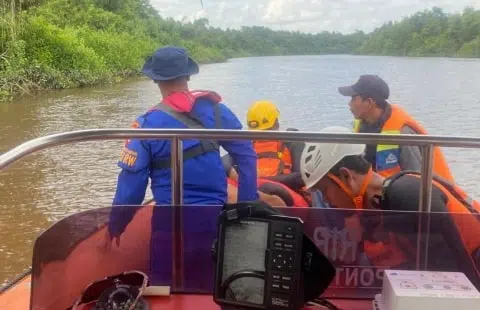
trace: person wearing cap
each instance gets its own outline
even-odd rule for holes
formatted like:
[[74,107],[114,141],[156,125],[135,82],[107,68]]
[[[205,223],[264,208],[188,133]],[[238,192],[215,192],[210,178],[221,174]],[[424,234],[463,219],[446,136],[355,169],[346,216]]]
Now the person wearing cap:
[[[377,75],[362,75],[354,85],[339,87],[338,90],[341,95],[351,97],[350,104],[350,109],[355,119],[354,124],[354,131],[360,133],[403,134],[421,134],[426,135],[427,131],[402,108],[398,105],[387,102],[390,92],[388,84]],[[418,146],[404,145],[382,145],[368,144],[366,151],[366,158],[373,166],[373,170],[386,177],[404,170],[414,170],[418,171],[421,169],[422,153]],[[434,147],[433,162],[432,166],[434,173],[450,181],[454,181],[453,177],[443,154],[439,147]]]
[[[321,191],[324,200],[322,204],[334,208],[363,210],[368,209],[406,211],[418,211],[418,202],[422,194],[420,190],[421,180],[418,173],[403,171],[386,178],[372,170],[372,166],[365,157],[366,146],[361,144],[306,143],[301,160],[301,173],[307,189]],[[451,237],[449,245],[453,247],[462,244],[478,268],[480,268],[480,223],[478,215],[480,211],[480,203],[472,199],[460,188],[453,183],[435,175],[432,184],[432,195],[431,212],[452,213],[451,225],[446,225],[444,221],[438,224],[438,229]],[[373,240],[372,217],[369,221],[362,224],[363,238],[368,240],[364,243],[364,248],[369,259],[374,265],[383,266],[401,265],[407,258],[400,248],[391,248],[390,244],[399,244],[399,240],[384,240],[386,245],[382,248],[378,244],[378,240]],[[416,236],[417,229],[416,225],[405,225],[410,220],[398,220],[398,216],[393,216],[391,222],[388,217],[383,217],[383,229],[406,236]],[[333,126],[325,128],[320,132],[331,133],[350,133],[349,128]],[[350,220],[345,222],[353,224],[362,222]],[[451,230],[459,234],[450,234]]]
[[[188,82],[191,76],[199,73],[199,67],[195,61],[188,56],[186,50],[180,47],[168,46],[159,49],[147,60],[141,71],[152,80],[159,88],[162,99],[160,103],[137,118],[133,127],[138,128],[160,128],[233,129],[239,130],[243,127],[235,114],[223,103],[221,97],[217,93],[209,91],[189,91]],[[256,155],[250,141],[234,141],[195,140],[183,140],[183,183],[184,205],[223,205],[227,200],[227,182],[219,151],[220,145],[230,154],[237,168],[238,176],[238,201],[252,201],[258,199],[256,184]],[[149,177],[154,200],[157,205],[171,204],[171,141],[154,139],[150,140],[126,140],[118,165],[122,169],[119,175],[113,205],[140,205],[144,199]],[[114,225],[118,231],[110,231],[114,235],[118,235],[124,230],[124,225]]]

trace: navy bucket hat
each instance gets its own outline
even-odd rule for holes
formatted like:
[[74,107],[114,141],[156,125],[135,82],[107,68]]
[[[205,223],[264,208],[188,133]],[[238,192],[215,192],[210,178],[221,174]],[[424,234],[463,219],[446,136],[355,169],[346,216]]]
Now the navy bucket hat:
[[193,75],[199,73],[199,66],[194,60],[190,58],[184,48],[172,46],[166,46],[158,49],[152,56],[148,58],[142,69],[142,73],[149,77],[155,81],[163,81],[172,80],[179,77]]

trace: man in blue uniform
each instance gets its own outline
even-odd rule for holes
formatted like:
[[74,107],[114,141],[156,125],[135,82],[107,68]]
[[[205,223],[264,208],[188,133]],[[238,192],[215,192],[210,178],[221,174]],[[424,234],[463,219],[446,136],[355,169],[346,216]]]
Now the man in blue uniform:
[[[189,91],[188,84],[190,76],[200,72],[197,63],[189,57],[183,48],[169,46],[158,49],[144,64],[142,71],[158,85],[162,96],[162,102],[135,120],[133,127],[138,128],[204,128],[243,129],[240,121],[228,107],[220,102],[221,98],[218,94],[208,91]],[[184,174],[184,205],[223,205],[227,200],[227,180],[218,149],[220,145],[230,154],[238,168],[239,180],[238,201],[250,201],[258,199],[256,184],[256,156],[251,141],[213,141],[183,140]],[[117,188],[113,202],[113,206],[126,205],[140,205],[144,199],[149,177],[151,181],[151,187],[157,206],[171,203],[171,171],[170,160],[171,144],[170,140],[143,140],[133,139],[126,141],[118,164],[122,169],[119,175]],[[119,237],[134,214],[128,215],[114,207],[110,219],[109,232],[111,237]]]

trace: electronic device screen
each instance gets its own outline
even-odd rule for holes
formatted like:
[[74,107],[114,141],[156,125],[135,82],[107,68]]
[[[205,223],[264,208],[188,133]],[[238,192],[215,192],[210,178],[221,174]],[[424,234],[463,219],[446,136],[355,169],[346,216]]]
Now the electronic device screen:
[[276,215],[272,215],[263,218],[247,217],[235,220],[220,220],[219,231],[214,301],[222,305],[238,306],[242,309],[250,308],[267,309],[298,309],[303,303],[303,297],[301,293],[301,264],[303,229],[303,223],[300,219]]
[[[269,222],[251,221],[246,219],[238,222],[232,222],[225,226],[225,237],[222,276],[222,282],[234,273],[240,270],[255,270],[265,272],[266,251],[268,244]],[[262,305],[264,302],[264,291],[265,281],[258,278],[245,277],[237,280],[232,283],[226,295],[227,300],[231,298],[239,302],[244,302]]]

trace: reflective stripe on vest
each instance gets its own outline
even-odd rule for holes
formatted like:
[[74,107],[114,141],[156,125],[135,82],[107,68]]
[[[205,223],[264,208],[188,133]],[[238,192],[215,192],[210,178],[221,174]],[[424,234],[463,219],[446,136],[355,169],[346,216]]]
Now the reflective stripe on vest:
[[358,133],[360,129],[361,124],[361,120],[355,119],[354,118],[353,125],[353,131]]
[[[170,106],[161,103],[151,110],[160,110],[180,122],[188,128],[193,129],[203,129],[207,128],[203,124],[200,119],[199,119],[191,113],[182,113],[175,110]],[[213,140],[200,140],[198,144],[183,151],[183,161],[185,161],[209,152],[219,152],[219,145],[217,141]],[[151,166],[154,169],[164,169],[171,168],[171,158],[169,155],[167,158],[157,159],[153,159]],[[214,108],[215,128],[221,128],[221,120],[219,108],[218,104],[214,104]]]
[[[386,145],[378,144],[376,148],[376,153],[375,164],[376,162],[375,171],[383,176],[388,176],[401,171],[400,164],[400,145]],[[385,135],[392,134],[401,134],[400,130],[382,130],[380,133]]]
[[[387,177],[393,174],[400,172],[401,170],[399,163],[400,155],[400,145],[386,145],[378,144],[376,148],[375,162],[376,164],[375,168],[375,172],[385,177]],[[362,122],[356,119],[354,121],[353,128],[354,132],[359,133]],[[381,130],[380,134],[401,134],[401,130]]]
[[[376,164],[375,171],[384,177],[388,177],[401,171],[400,162],[400,145],[377,145],[376,151]],[[410,127],[419,134],[427,134],[426,130],[412,118],[400,107],[394,104],[390,104],[391,110],[391,115],[386,121],[380,133],[383,134],[401,134],[401,129],[405,126]],[[453,182],[454,180],[444,156],[439,147],[434,147],[432,168],[435,174]],[[360,132],[361,124],[361,120],[354,120],[354,132]]]

